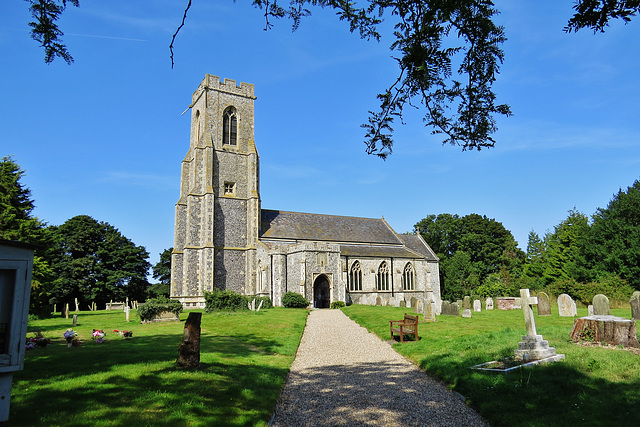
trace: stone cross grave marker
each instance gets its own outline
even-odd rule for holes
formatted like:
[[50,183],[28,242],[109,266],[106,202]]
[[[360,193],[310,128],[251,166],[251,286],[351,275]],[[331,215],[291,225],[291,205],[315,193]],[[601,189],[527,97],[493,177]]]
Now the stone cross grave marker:
[[530,296],[529,289],[521,289],[520,292],[521,305],[524,316],[527,334],[522,337],[523,341],[518,343],[519,348],[514,351],[514,359],[526,362],[544,359],[550,361],[555,361],[564,359],[564,354],[557,355],[554,347],[549,347],[548,341],[544,340],[542,336],[537,334],[534,315],[532,305],[538,305],[538,298]]

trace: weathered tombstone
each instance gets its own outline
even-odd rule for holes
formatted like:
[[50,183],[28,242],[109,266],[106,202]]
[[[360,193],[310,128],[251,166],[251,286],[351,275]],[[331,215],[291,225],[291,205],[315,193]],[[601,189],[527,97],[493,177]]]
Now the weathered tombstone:
[[73,316],[73,327],[76,327],[77,326],[77,322],[78,316],[79,315],[75,314]]
[[538,303],[537,308],[538,316],[550,316],[551,314],[551,309],[549,296],[544,292],[539,292],[538,295]]
[[129,307],[126,307],[125,310],[125,318],[126,322],[129,322],[130,320],[130,311]]
[[593,303],[594,315],[610,315],[610,306],[608,298],[603,294],[596,294],[593,299]]
[[56,313],[57,311],[57,306],[55,303],[53,306],[53,313]]
[[436,321],[435,312],[435,304],[433,300],[429,299],[428,299],[424,305],[424,312],[423,319],[426,321],[430,322],[434,322]]
[[471,318],[472,316],[472,314],[471,309],[465,308],[467,309],[463,309],[462,317],[465,318]]
[[441,311],[442,315],[451,315],[451,303],[448,301],[442,301],[442,307]]
[[518,344],[519,348],[514,351],[514,359],[527,362],[536,360],[554,358],[550,361],[562,360],[565,356],[562,354],[556,354],[555,348],[549,346],[548,341],[544,340],[542,336],[537,334],[534,315],[531,306],[539,304],[537,297],[530,297],[529,289],[520,289],[520,298],[524,316],[527,335],[522,337],[523,341]]
[[381,297],[377,297],[376,300],[376,306],[380,306],[382,305],[382,301]]
[[473,301],[473,311],[477,312],[481,312],[481,301],[476,299],[476,300]]
[[490,297],[488,297],[485,302],[485,306],[486,310],[493,310],[494,308],[494,302],[492,298]]
[[424,308],[425,304],[424,304],[423,300],[417,300],[414,308],[414,312],[417,313],[424,313]]
[[588,315],[591,316],[595,315],[594,308],[594,306],[592,305],[588,305]]
[[197,368],[200,364],[200,347],[201,321],[202,313],[190,312],[186,321],[183,334],[183,337],[178,350],[179,354],[176,363],[180,366],[190,368]]
[[632,318],[636,320],[640,320],[640,291],[637,291],[632,294],[630,301],[632,316]]
[[415,309],[417,306],[417,301],[418,301],[415,297],[411,297],[410,301],[411,307],[411,308]]
[[460,305],[456,302],[452,303],[451,304],[451,315],[456,316],[460,316]]
[[66,303],[65,308],[65,313],[64,311],[65,319],[67,319],[69,318],[69,305],[70,304]]
[[558,298],[558,308],[560,317],[573,317],[577,315],[577,311],[575,302],[573,300],[569,295],[565,294],[561,294]]
[[471,301],[469,296],[465,296],[463,300],[463,308],[464,310],[469,309],[470,311],[471,307]]

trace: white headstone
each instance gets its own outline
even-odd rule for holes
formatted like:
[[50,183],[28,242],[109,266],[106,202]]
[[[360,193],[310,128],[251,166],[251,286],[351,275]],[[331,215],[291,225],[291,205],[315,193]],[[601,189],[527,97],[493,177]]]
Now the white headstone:
[[473,311],[477,312],[481,312],[481,301],[476,299],[476,300],[473,301]]

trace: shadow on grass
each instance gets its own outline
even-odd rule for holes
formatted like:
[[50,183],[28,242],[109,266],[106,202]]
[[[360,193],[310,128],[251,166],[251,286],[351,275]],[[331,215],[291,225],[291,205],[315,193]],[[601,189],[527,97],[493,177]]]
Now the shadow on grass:
[[337,365],[311,368],[299,371],[292,371],[281,397],[274,421],[273,426],[369,425],[390,425],[413,426],[444,425],[463,425],[470,426],[482,424],[482,420],[457,397],[443,386],[412,365],[392,363],[362,363],[355,365]]
[[454,389],[466,397],[468,402],[491,422],[491,426],[559,426],[576,425],[605,426],[640,426],[640,408],[638,399],[640,387],[640,381],[616,382],[591,377],[562,362],[515,370],[508,373],[485,372],[470,370],[471,366],[488,361],[472,357],[452,363],[450,358],[443,355],[425,357],[420,363],[421,367],[434,376],[452,385]]
[[51,348],[32,350],[25,363],[25,370],[15,374],[9,426],[42,425],[86,426],[91,425],[223,425],[255,426],[268,422],[288,372],[289,359],[283,363],[269,351],[277,346],[277,342],[247,334],[236,336],[203,336],[201,346],[202,366],[198,369],[180,369],[174,363],[177,358],[181,335],[168,334],[138,337],[127,341],[115,338],[103,344],[86,341],[80,348],[67,348],[64,342],[55,342]]

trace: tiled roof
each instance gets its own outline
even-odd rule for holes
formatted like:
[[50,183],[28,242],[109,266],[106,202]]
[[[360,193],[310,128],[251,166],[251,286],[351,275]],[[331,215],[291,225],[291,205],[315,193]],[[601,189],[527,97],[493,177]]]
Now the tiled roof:
[[263,209],[261,213],[261,223],[260,238],[268,238],[294,240],[327,241],[341,243],[362,243],[403,245],[403,243],[398,236],[383,219],[376,219],[327,215],[268,210]]
[[405,245],[412,250],[417,252],[421,254],[426,258],[431,261],[437,261],[438,259],[436,255],[419,234],[403,234],[398,236],[403,240]]
[[371,245],[340,245],[340,252],[341,256],[358,257],[395,258],[400,258],[421,259],[425,258],[422,254],[412,251],[403,246],[393,246]]

